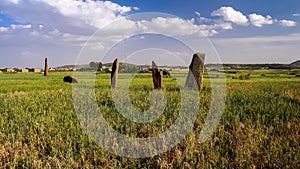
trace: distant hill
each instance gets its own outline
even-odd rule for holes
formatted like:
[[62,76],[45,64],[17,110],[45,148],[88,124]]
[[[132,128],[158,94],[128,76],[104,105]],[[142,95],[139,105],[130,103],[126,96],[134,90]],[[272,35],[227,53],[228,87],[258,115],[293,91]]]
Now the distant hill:
[[292,63],[290,64],[294,66],[300,67],[300,60],[298,60]]
[[[288,69],[299,68],[300,66],[300,60],[298,60],[290,64],[275,64],[277,63],[271,64],[222,64],[225,70],[226,69]],[[126,73],[131,72],[138,72],[142,70],[151,67],[148,65],[137,65],[128,63],[124,63],[120,62],[119,67],[119,71],[122,72]],[[80,70],[85,71],[94,70],[94,68],[92,68],[90,64],[84,64],[80,65],[66,65],[58,67],[55,68],[58,69],[66,69],[75,68],[76,66],[77,70]],[[218,64],[205,64],[206,69],[211,70],[217,69],[221,66]],[[110,68],[112,67],[112,63],[103,63],[101,68]],[[180,66],[160,66],[160,68],[165,68],[163,67],[172,68],[186,68],[188,67]]]
[[[298,67],[290,64],[223,64],[224,69],[292,69],[296,67],[296,68]],[[212,69],[216,67],[221,66],[217,64],[207,64],[205,65],[207,69]]]
[[65,65],[56,67],[54,68],[58,69],[62,68],[60,69],[67,68],[75,68],[76,66],[77,69],[82,68],[89,68],[91,67],[87,64],[83,64],[81,65]]

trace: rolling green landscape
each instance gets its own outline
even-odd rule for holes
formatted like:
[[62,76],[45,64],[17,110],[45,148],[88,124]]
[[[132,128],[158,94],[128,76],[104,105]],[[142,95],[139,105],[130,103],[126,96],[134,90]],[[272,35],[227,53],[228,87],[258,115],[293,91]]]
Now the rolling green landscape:
[[[192,131],[177,146],[166,152],[150,158],[126,158],[109,153],[95,143],[85,132],[78,119],[74,108],[72,94],[72,84],[63,82],[63,77],[74,73],[72,72],[49,72],[49,76],[46,77],[39,73],[0,73],[0,167],[23,168],[155,168],[300,168],[300,69],[265,69],[249,70],[232,69],[225,70],[227,87],[226,105],[220,122],[214,133],[206,142],[199,144],[198,138],[209,110],[211,98],[211,89],[209,75],[205,74],[203,89],[200,93],[201,107]],[[181,80],[182,73],[170,72],[173,77],[163,78],[163,91],[166,96],[168,103],[160,118],[148,124],[135,123],[128,120],[118,113],[113,102],[110,86],[110,73],[98,73],[95,84],[96,88],[95,92],[98,104],[104,117],[115,130],[132,137],[148,137],[157,135],[170,127],[177,117],[180,106],[180,87],[176,82]],[[130,83],[130,98],[133,105],[138,109],[142,111],[149,109],[148,95],[153,88],[152,78],[150,73],[137,74]],[[219,72],[212,72],[214,78],[219,78]],[[127,79],[120,79],[120,85]]]

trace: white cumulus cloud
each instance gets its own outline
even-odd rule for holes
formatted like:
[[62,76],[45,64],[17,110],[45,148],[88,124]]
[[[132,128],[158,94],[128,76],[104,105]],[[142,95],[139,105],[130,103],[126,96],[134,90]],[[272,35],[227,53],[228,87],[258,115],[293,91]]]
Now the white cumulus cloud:
[[0,32],[6,32],[10,29],[9,28],[5,27],[0,27]]
[[[57,29],[61,32],[75,34],[85,34],[83,35],[91,34],[97,30],[97,29],[102,28],[109,24],[113,21],[124,17],[127,13],[138,9],[137,7],[123,6],[118,4],[110,1],[104,1],[84,0],[86,1],[78,0],[22,0],[17,4],[9,2],[11,0],[1,0],[0,5],[1,13],[15,19],[16,23],[29,23],[33,25],[44,25],[43,29]],[[121,27],[127,25],[120,25]]]
[[232,24],[232,23],[227,22],[217,21],[215,25],[217,27],[215,28],[220,28],[224,30],[232,30],[233,29]]
[[19,2],[19,0],[9,0],[7,1],[15,4],[18,4]]
[[15,30],[18,29],[29,29],[33,26],[29,24],[27,25],[17,25],[13,24],[12,23],[11,28]]
[[298,17],[300,16],[300,13],[297,13],[293,14],[293,16]]
[[265,17],[261,15],[254,13],[252,14],[250,14],[249,17],[251,24],[252,24],[257,27],[262,27],[264,25],[269,25],[273,24],[273,20],[271,16],[269,15],[268,15]]
[[240,25],[248,25],[248,20],[246,16],[244,15],[239,11],[237,11],[231,7],[222,7],[217,10],[214,11],[210,14],[213,16],[218,16],[222,17],[225,21],[227,21]]
[[83,21],[92,26],[99,28],[101,28],[108,24],[114,20],[117,19],[124,14],[131,11],[132,10],[136,9],[135,7],[121,6],[118,4],[114,3],[110,1],[96,1],[88,0],[84,1],[56,0],[40,0],[43,2],[55,8],[53,9],[65,16],[75,18]]
[[139,21],[139,24],[142,25],[143,29],[148,32],[152,32],[163,33],[169,35],[183,35],[181,36],[187,35],[191,35],[208,36],[212,36],[217,33],[213,26],[207,25],[199,25],[195,24],[195,20],[194,19],[186,20],[180,18],[156,17],[158,18],[154,18],[150,21],[146,21],[146,20]]
[[280,20],[279,23],[281,26],[286,27],[293,27],[297,25],[298,24],[294,21],[288,20]]

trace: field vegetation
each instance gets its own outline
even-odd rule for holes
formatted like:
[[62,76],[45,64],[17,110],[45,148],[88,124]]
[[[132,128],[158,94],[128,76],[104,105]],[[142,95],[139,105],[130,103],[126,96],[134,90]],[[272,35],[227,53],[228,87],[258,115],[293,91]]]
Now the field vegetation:
[[[288,70],[226,70],[227,88],[226,106],[220,122],[214,133],[206,142],[199,144],[198,137],[209,110],[211,98],[211,90],[209,76],[205,74],[203,89],[200,94],[201,106],[199,114],[192,130],[183,141],[169,151],[153,157],[137,159],[118,156],[107,152],[95,143],[85,132],[78,119],[74,108],[72,94],[72,84],[62,82],[65,75],[72,75],[72,72],[49,72],[49,76],[45,77],[41,74],[31,73],[0,73],[0,167],[21,168],[153,168],[300,168],[300,76],[300,70],[294,69]],[[132,122],[120,115],[116,109],[112,98],[110,86],[110,74],[99,73],[95,81],[97,101],[103,115],[113,128],[123,134],[133,137],[148,137],[157,135],[170,127],[177,117],[180,106],[180,87],[177,82],[181,80],[182,73],[173,73],[172,76],[177,78],[177,81],[172,78],[163,78],[163,90],[168,101],[167,106],[160,118],[148,124],[143,124]],[[130,83],[130,100],[137,109],[144,111],[150,108],[148,97],[150,92],[153,88],[151,74],[137,74]],[[219,72],[213,72],[211,78],[219,78]],[[122,75],[119,83],[126,80],[126,74]],[[239,79],[240,75],[249,77],[249,79]]]

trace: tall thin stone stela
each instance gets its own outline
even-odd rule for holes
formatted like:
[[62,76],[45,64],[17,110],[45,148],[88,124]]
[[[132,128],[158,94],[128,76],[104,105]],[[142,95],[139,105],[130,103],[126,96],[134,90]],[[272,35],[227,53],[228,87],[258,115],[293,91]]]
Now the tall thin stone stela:
[[162,89],[162,76],[161,72],[158,68],[158,66],[154,63],[156,62],[152,61],[152,76],[154,85],[154,89]]
[[199,53],[197,53],[193,55],[193,58],[191,63],[189,67],[189,71],[187,79],[186,78],[185,88],[192,89],[201,90],[203,81],[204,68],[204,64],[205,54]]
[[119,66],[119,62],[118,58],[116,59],[115,59],[114,63],[113,61],[111,76],[111,86],[112,88],[116,88],[118,85],[118,74]]
[[48,76],[48,60],[49,59],[45,58],[45,65],[44,72],[44,76]]

